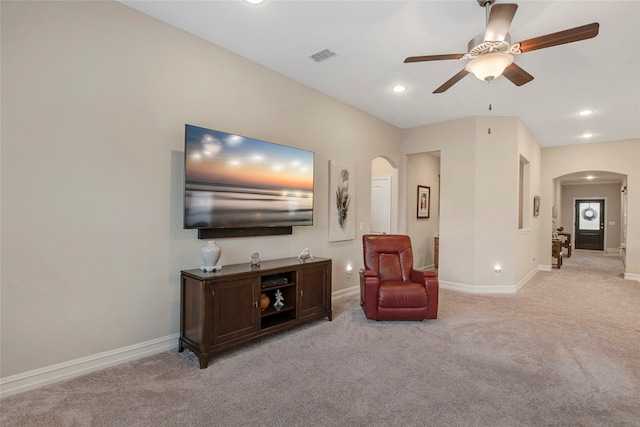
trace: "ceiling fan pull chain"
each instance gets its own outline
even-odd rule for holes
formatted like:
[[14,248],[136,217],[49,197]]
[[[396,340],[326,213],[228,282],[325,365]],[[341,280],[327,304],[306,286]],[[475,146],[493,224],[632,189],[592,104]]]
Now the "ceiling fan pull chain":
[[489,94],[488,99],[489,97],[488,110],[491,111],[492,111],[492,96],[493,92],[492,89],[492,85],[490,81],[488,84],[489,92]]
[[[489,85],[489,100],[488,109],[491,113],[492,109],[492,86],[490,82]],[[489,126],[488,131],[489,136],[491,133],[491,129]]]

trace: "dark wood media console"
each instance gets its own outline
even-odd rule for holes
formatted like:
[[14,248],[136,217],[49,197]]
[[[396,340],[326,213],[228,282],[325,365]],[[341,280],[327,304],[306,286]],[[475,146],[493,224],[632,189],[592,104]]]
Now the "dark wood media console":
[[[181,353],[185,348],[194,352],[198,358],[201,369],[205,369],[213,356],[268,335],[308,322],[326,317],[332,321],[331,295],[332,260],[317,258],[300,263],[296,257],[261,262],[261,266],[253,267],[249,263],[224,266],[217,272],[207,273],[197,269],[181,271],[181,319],[179,347]],[[278,310],[274,306],[278,289],[282,293],[284,306]],[[260,302],[263,292],[271,299],[268,308],[261,310]]]

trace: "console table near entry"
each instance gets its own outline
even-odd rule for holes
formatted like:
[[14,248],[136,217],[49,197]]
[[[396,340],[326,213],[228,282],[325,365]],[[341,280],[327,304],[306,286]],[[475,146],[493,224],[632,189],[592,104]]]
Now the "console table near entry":
[[567,249],[567,253],[566,255],[568,258],[571,257],[571,250],[572,246],[571,239],[571,233],[559,232],[558,235],[560,239],[562,242],[562,246]]
[[564,255],[562,249],[563,245],[562,241],[553,239],[555,240],[552,240],[552,258],[556,258],[557,268],[560,269],[562,265],[562,259]]
[[[212,357],[230,349],[301,324],[326,317],[332,321],[331,296],[332,263],[330,259],[317,258],[303,262],[294,257],[260,262],[259,266],[252,266],[248,263],[223,266],[221,270],[209,273],[196,269],[181,271],[180,329],[179,352],[190,349],[198,357],[201,370],[206,368]],[[261,306],[261,294],[266,294],[270,301],[269,306],[262,311]],[[284,305],[278,309],[274,307],[277,291],[283,299]]]

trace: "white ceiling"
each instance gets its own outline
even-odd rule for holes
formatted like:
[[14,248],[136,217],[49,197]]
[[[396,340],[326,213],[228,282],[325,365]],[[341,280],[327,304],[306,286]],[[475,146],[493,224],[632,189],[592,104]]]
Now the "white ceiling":
[[[595,22],[600,22],[600,33],[596,38],[516,55],[516,63],[536,78],[529,83],[518,88],[502,76],[489,85],[470,74],[443,94],[431,93],[465,66],[466,59],[403,64],[405,57],[435,54],[466,53],[468,41],[485,29],[485,11],[475,0],[441,1],[297,1],[267,0],[262,5],[252,5],[242,1],[138,1],[122,0],[124,4],[227,49],[279,73],[401,128],[408,128],[463,117],[479,115],[518,116],[542,147],[547,147],[636,138],[640,138],[640,1],[518,1],[518,9],[510,29],[511,41],[516,42]],[[308,57],[324,48],[337,52],[334,57],[318,64]],[[389,89],[396,84],[407,85],[407,91],[397,95]],[[589,118],[576,114],[585,108],[595,111]],[[587,132],[594,135],[587,141],[580,136]]]

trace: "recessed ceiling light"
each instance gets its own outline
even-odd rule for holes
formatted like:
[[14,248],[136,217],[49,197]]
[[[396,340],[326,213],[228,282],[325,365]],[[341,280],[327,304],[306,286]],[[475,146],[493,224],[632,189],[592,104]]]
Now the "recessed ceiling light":
[[593,137],[593,134],[591,133],[584,133],[582,136],[582,138],[586,138],[585,139]]
[[244,0],[248,3],[253,4],[260,4],[264,2],[264,0]]
[[593,180],[595,177],[593,175],[589,175],[584,178],[588,180]]
[[587,116],[592,114],[594,112],[591,110],[582,110],[584,111],[580,111],[579,114],[581,116]]
[[406,91],[406,86],[401,85],[397,85],[393,87],[392,86],[392,91],[396,93],[400,93]]

